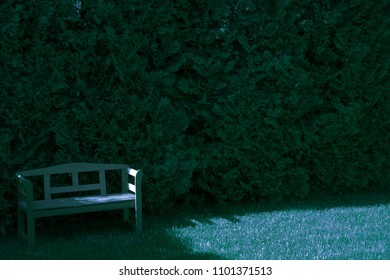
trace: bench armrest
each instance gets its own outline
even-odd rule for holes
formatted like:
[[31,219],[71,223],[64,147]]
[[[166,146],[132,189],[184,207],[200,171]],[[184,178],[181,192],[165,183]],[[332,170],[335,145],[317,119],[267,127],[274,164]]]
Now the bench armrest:
[[31,180],[27,179],[21,175],[16,173],[16,177],[18,185],[18,207],[20,207],[23,205],[26,209],[26,211],[30,211],[33,210],[33,186]]

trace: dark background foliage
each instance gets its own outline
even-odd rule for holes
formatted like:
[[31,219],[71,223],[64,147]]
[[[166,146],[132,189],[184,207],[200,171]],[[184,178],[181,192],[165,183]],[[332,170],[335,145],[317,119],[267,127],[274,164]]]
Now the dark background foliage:
[[145,171],[144,202],[146,211],[159,212],[169,209],[177,203],[205,203],[211,199],[218,202],[304,197],[312,191],[344,192],[388,190],[390,185],[389,142],[389,17],[390,7],[387,0],[370,1],[362,0],[338,1],[283,0],[277,1],[256,0],[98,1],[60,1],[6,0],[1,3],[0,15],[1,37],[0,45],[1,89],[0,118],[0,230],[5,230],[15,220],[16,190],[14,173],[19,170],[77,161],[125,163]]

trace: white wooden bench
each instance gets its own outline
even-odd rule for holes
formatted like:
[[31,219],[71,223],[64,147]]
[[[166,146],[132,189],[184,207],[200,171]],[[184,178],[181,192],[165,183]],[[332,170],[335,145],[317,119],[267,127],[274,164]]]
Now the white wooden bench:
[[[18,228],[18,235],[22,238],[27,240],[30,247],[33,247],[35,243],[35,218],[81,213],[119,209],[123,209],[123,213],[124,221],[129,222],[130,209],[135,208],[135,225],[137,234],[142,232],[142,195],[141,188],[142,174],[141,170],[135,170],[124,164],[71,163],[33,170],[23,171],[16,173],[16,177],[18,184],[18,204],[17,208]],[[114,171],[121,172],[121,186],[117,186],[118,191],[114,193],[107,193],[106,178],[107,171]],[[32,181],[33,177],[40,179],[43,185],[44,196],[38,199],[34,198],[34,189]],[[62,176],[68,177],[70,184],[55,186],[52,183],[54,176]],[[98,181],[97,183],[84,183],[80,181],[80,175],[94,174]],[[133,178],[129,184],[129,176]],[[91,195],[91,192],[96,192],[96,194]],[[56,196],[62,196],[57,199]]]

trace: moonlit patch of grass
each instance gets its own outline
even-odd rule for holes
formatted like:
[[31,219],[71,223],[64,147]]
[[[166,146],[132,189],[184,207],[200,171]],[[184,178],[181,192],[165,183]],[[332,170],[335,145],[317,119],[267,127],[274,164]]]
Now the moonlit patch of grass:
[[222,256],[227,259],[361,259],[390,259],[390,204],[381,205],[354,207],[339,207],[317,210],[305,210],[289,209],[276,211],[252,213],[243,215],[235,215],[227,219],[219,217],[209,219],[205,222],[194,219],[192,226],[184,227],[173,227],[170,233],[190,244],[194,252],[201,253],[207,252]]

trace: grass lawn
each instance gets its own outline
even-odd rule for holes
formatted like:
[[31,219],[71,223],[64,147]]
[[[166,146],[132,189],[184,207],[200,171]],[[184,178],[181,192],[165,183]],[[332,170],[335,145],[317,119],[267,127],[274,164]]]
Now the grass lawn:
[[200,209],[180,208],[162,217],[144,215],[144,234],[138,235],[121,221],[121,212],[77,215],[67,217],[38,219],[36,233],[37,243],[35,248],[31,250],[27,248],[26,244],[15,237],[15,233],[0,237],[0,259],[184,259],[295,259],[299,260],[304,259],[349,259],[354,260],[381,259],[390,260],[390,193],[383,194],[356,194],[342,197],[318,196],[309,199],[276,204],[236,204],[216,205]]

